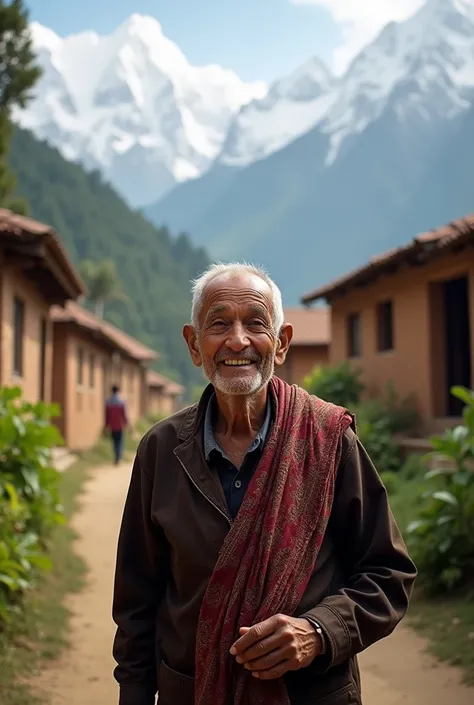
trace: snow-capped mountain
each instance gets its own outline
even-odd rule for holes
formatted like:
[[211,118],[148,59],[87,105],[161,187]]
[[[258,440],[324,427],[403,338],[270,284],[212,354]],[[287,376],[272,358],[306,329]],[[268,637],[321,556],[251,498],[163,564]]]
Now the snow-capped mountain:
[[35,97],[26,110],[13,116],[22,125],[60,149],[65,157],[99,169],[133,205],[143,205],[155,199],[175,183],[202,174],[218,154],[226,137],[231,120],[243,105],[266,94],[268,88],[263,82],[246,84],[232,71],[213,65],[201,67],[192,67],[176,44],[165,37],[158,21],[150,17],[134,15],[109,35],[101,36],[94,32],[86,32],[63,39],[47,28],[35,23],[31,26],[33,42],[44,74],[35,89]]
[[313,127],[325,116],[337,97],[338,81],[318,58],[314,57],[288,76],[272,84],[266,96],[261,99],[256,99],[243,107],[231,123],[227,137],[217,161],[230,166],[245,166],[282,148],[291,141]]
[[132,205],[144,206],[155,202],[174,187],[172,196],[184,181],[196,181],[214,166],[241,170],[290,146],[295,139],[317,128],[326,144],[323,162],[329,169],[388,110],[393,110],[399,125],[409,130],[431,128],[437,123],[456,118],[469,108],[474,94],[474,0],[428,0],[423,7],[405,22],[389,24],[371,44],[355,58],[344,76],[338,79],[315,57],[289,75],[268,87],[263,83],[246,84],[234,73],[217,66],[192,67],[176,44],[165,37],[157,20],[135,14],[108,37],[88,32],[62,39],[43,26],[32,24],[34,43],[44,74],[36,89],[36,98],[17,118],[21,124],[59,148],[65,157],[101,171]]
[[326,162],[329,166],[335,162],[346,139],[364,132],[367,126],[379,118],[388,105],[392,104],[399,120],[406,123],[415,118],[424,122],[436,119],[451,119],[468,109],[474,95],[474,0],[427,0],[424,6],[408,20],[387,25],[375,41],[356,57],[340,84],[339,95],[322,122],[321,131],[330,136],[330,146]]
[[[280,283],[293,305],[299,293],[361,264],[366,258],[409,239],[415,228],[430,228],[473,211],[474,205],[471,174],[474,143],[474,0],[430,0],[408,20],[388,25],[355,59],[344,76],[323,95],[331,97],[326,114],[313,116],[313,127],[275,151],[266,151],[265,139],[250,141],[257,135],[274,139],[270,127],[258,133],[261,100],[248,104],[232,122],[231,131],[241,128],[233,137],[233,151],[229,150],[229,137],[222,153],[207,174],[174,188],[171,193],[146,210],[149,217],[157,223],[167,222],[173,230],[185,229],[217,259],[249,259],[265,265]],[[269,126],[278,124],[272,118],[287,101],[277,101],[267,118]],[[242,116],[253,115],[253,121],[243,125]],[[261,157],[248,163],[251,152]],[[459,169],[451,154],[457,155]],[[263,103],[271,99],[272,89]]]

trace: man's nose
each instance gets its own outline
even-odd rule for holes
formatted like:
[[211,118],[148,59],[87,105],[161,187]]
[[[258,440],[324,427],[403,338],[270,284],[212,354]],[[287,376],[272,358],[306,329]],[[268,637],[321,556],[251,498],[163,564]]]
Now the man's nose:
[[239,352],[246,348],[250,345],[250,341],[245,330],[245,328],[240,322],[236,322],[229,331],[228,337],[226,341],[226,345],[232,350],[236,352]]

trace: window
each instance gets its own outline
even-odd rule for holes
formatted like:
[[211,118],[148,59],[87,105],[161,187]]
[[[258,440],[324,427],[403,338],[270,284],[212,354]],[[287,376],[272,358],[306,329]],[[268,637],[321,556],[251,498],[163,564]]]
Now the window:
[[393,306],[392,301],[386,301],[378,304],[376,313],[377,323],[377,348],[379,352],[383,352],[393,350],[394,346],[393,319]]
[[84,352],[82,347],[78,345],[77,352],[77,385],[82,386],[83,384]]
[[348,357],[359,357],[361,354],[361,318],[359,313],[353,313],[348,316],[347,323],[348,347]]
[[20,377],[23,376],[24,339],[25,305],[22,300],[15,296],[13,302],[13,374]]
[[95,357],[93,353],[91,353],[89,357],[89,383],[90,389],[94,389],[95,385]]

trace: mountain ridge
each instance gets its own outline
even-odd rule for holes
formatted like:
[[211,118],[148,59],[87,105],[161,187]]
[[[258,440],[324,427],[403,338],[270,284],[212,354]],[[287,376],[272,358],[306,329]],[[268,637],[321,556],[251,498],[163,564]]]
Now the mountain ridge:
[[[464,168],[445,173],[440,155],[449,153],[449,145],[471,134],[468,116],[474,113],[474,2],[463,0],[431,0],[408,21],[391,24],[353,61],[339,87],[339,95],[327,115],[308,131],[281,149],[248,166],[234,170],[217,194],[206,193],[206,208],[193,220],[187,218],[185,225],[196,243],[205,245],[213,257],[254,259],[269,269],[281,285],[290,305],[296,302],[301,293],[362,263],[374,253],[398,245],[414,234],[401,229],[419,222],[422,230],[463,215],[453,205],[468,211],[474,209],[474,195],[466,160]],[[179,186],[146,213],[153,221],[165,220],[172,228],[178,227],[204,177],[189,184],[185,194]],[[445,193],[441,204],[434,205],[427,196],[430,190]],[[418,191],[426,194],[417,207],[411,196]],[[208,184],[213,182],[213,166],[205,176]],[[472,140],[464,149],[471,154]],[[457,192],[465,195],[456,199]]]
[[80,162],[87,168],[98,168],[133,206],[140,206],[155,199],[176,183],[201,174],[218,154],[230,121],[243,104],[266,93],[267,87],[263,82],[245,83],[232,71],[213,64],[201,67],[190,64],[179,47],[165,36],[158,21],[151,17],[134,14],[107,36],[89,31],[63,38],[38,23],[31,24],[32,42],[44,74],[33,91],[33,99],[27,109],[15,111],[14,119],[17,123],[58,148],[67,159]]

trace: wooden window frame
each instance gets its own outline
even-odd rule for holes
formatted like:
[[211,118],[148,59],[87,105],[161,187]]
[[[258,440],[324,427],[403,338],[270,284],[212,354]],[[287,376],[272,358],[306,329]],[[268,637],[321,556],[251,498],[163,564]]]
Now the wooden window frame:
[[[352,312],[347,316],[346,323],[347,347],[347,353],[349,358],[360,358],[362,354],[362,318],[360,312]],[[357,332],[356,327],[358,327]]]
[[394,307],[392,299],[387,299],[376,304],[376,327],[377,353],[386,353],[394,351],[395,347],[394,322]]

